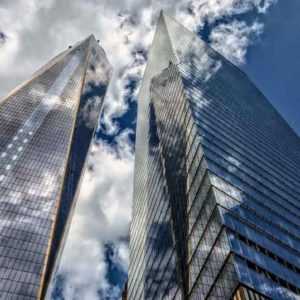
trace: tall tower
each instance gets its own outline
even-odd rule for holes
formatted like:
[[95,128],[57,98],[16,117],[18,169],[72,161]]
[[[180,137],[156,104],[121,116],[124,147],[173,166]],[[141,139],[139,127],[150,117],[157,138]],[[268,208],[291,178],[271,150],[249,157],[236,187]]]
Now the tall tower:
[[56,57],[34,74],[32,78],[11,92],[0,104],[0,267],[0,299],[38,299],[43,298],[57,259],[63,244],[63,237],[69,222],[79,188],[80,182],[89,148],[96,127],[111,73],[111,68],[104,52],[92,35]]
[[130,234],[130,259],[128,289],[128,299],[300,299],[300,139],[245,74],[193,34],[171,18],[162,14],[159,20],[139,96],[136,147],[133,217]]

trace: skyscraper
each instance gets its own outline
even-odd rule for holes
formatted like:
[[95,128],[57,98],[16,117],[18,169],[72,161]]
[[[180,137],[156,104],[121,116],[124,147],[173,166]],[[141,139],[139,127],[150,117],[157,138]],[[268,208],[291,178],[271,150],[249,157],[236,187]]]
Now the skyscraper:
[[244,73],[201,40],[170,17],[162,14],[158,23],[138,99],[138,109],[133,214],[130,235],[130,260],[128,286],[128,299],[300,299],[300,139]]
[[91,141],[94,133],[111,73],[111,68],[104,52],[92,35],[86,39],[57,56],[33,75],[31,79],[12,91],[0,104],[0,274],[0,299],[38,299],[43,298],[57,259],[63,244],[63,239],[74,206]]

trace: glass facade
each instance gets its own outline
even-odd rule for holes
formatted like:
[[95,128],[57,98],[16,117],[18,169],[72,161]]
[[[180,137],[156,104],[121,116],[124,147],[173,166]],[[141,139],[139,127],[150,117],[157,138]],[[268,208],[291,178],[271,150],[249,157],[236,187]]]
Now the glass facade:
[[300,299],[300,170],[300,139],[245,74],[196,36],[171,18],[162,14],[158,23],[139,95],[138,110],[133,213],[130,235],[130,260],[128,286],[128,299]]
[[11,92],[0,104],[0,122],[1,126],[0,137],[0,299],[38,299],[43,298],[63,244],[63,239],[71,216],[89,148],[95,130],[106,90],[111,74],[111,68],[104,52],[92,35],[56,57],[34,74],[32,78]]

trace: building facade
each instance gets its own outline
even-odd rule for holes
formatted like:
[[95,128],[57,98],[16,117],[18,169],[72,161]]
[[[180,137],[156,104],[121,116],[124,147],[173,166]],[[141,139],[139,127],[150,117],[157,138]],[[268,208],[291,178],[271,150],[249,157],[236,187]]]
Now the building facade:
[[64,237],[74,206],[86,160],[102,106],[104,97],[111,75],[111,68],[104,52],[92,35],[86,39],[57,56],[34,74],[31,79],[15,89],[0,104],[0,273],[0,299],[40,299],[44,297],[51,276],[63,245]]
[[171,18],[162,14],[158,23],[139,95],[136,146],[133,215],[130,233],[130,260],[128,284],[128,299],[235,299],[300,299],[300,139],[246,75],[195,35]]

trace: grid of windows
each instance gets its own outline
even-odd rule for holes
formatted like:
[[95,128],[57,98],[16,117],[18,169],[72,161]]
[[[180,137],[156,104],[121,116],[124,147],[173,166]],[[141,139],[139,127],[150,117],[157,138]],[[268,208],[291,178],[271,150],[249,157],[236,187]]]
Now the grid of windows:
[[240,286],[235,292],[233,296],[233,300],[243,300],[248,299],[265,300],[269,300],[270,298],[263,296],[262,295],[257,293],[253,290],[249,289],[249,288],[244,286]]
[[300,239],[300,173],[298,167],[300,163],[300,139],[265,98],[242,72],[197,37],[168,16],[161,15],[147,65],[139,99],[137,130],[133,219],[131,227],[130,258],[128,293],[129,299],[241,299],[255,298],[260,299],[297,299],[299,293]]
[[158,129],[156,123],[156,116],[153,105],[149,105],[151,78],[169,65],[169,60],[175,60],[168,38],[164,22],[161,18],[159,23],[157,32],[154,39],[155,46],[149,55],[149,61],[153,62],[147,65],[144,78],[140,92],[140,99],[138,109],[138,116],[136,136],[136,145],[134,189],[133,217],[130,232],[130,259],[128,285],[128,299],[157,299],[165,297],[170,293],[177,293],[176,298],[180,297],[181,293],[178,289],[178,281],[176,277],[176,269],[177,265],[175,257],[176,253],[174,249],[175,244],[173,234],[171,228],[171,211],[168,186],[165,177],[164,163],[162,159],[161,150],[159,143]]
[[[67,52],[52,61],[35,74],[32,79],[18,88],[0,103],[0,124],[2,129],[0,136],[0,290],[0,299],[36,299],[45,293],[53,268],[54,263],[66,225],[74,199],[74,195],[96,123],[89,125],[79,113],[84,109],[82,95],[83,87],[91,83],[96,78],[102,82],[103,86],[107,86],[109,77],[104,74],[103,66],[98,67],[102,70],[95,74],[88,73],[88,63],[95,61],[98,52],[98,66],[100,62],[104,65],[108,63],[93,37],[90,37]],[[76,162],[72,156],[72,152],[76,143],[82,143],[82,150]],[[82,136],[82,132],[76,135],[76,130],[82,130],[90,127],[89,136]],[[98,107],[98,115],[104,94],[98,94],[100,101]],[[67,170],[76,163],[76,169],[72,168],[72,179]],[[64,192],[66,186],[71,187],[71,191]]]

